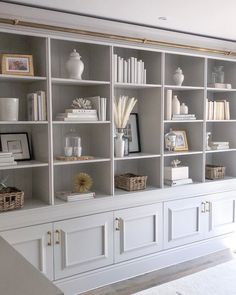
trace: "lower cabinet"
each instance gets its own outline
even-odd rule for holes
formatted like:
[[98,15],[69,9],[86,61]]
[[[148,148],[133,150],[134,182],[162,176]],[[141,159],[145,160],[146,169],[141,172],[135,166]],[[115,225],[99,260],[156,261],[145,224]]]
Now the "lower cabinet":
[[108,265],[113,263],[113,212],[100,214],[57,222],[54,225],[55,238],[54,253],[55,277],[56,280],[62,278]]
[[154,205],[143,206],[130,209],[120,210],[115,212],[115,262],[119,262],[156,252],[162,249],[163,233],[163,227],[162,204],[152,204]]
[[236,197],[235,193],[230,192],[228,193],[224,193],[213,195],[167,202],[164,205],[164,248],[170,248],[175,247],[212,237],[229,233],[235,231],[235,207]]
[[41,225],[33,226],[25,228],[1,232],[0,235],[7,241],[34,266],[43,273],[51,280],[53,280],[53,252],[52,229],[52,224]]

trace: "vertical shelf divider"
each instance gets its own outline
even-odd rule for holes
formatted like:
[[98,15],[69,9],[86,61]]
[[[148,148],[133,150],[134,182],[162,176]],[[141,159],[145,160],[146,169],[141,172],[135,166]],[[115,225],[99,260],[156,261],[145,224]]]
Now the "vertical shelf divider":
[[205,174],[206,156],[206,141],[207,123],[207,115],[206,111],[207,93],[208,75],[208,60],[206,57],[204,60],[204,104],[203,121],[203,157],[202,166],[203,164],[202,171],[202,182],[205,182]]
[[161,136],[160,141],[160,156],[161,154],[160,161],[160,188],[163,188],[164,186],[164,129],[165,111],[165,86],[165,69],[166,71],[165,62],[165,52],[161,53],[161,127],[160,125],[161,129],[160,136]]
[[114,127],[113,129],[114,123],[113,105],[114,99],[114,87],[115,83],[114,78],[114,64],[113,62],[114,48],[112,45],[110,48],[110,92],[110,123],[110,146],[111,170],[111,195],[114,196],[115,194],[115,182],[114,184],[115,169],[114,164],[115,166],[114,159]]

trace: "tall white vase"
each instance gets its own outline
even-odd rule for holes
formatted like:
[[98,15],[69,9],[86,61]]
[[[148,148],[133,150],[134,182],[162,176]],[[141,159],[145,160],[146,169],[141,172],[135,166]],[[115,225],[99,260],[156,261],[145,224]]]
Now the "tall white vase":
[[175,83],[177,86],[181,86],[184,80],[184,76],[181,68],[177,68],[177,71],[176,69],[174,76],[173,74],[173,79]]
[[172,114],[175,115],[179,115],[180,113],[180,102],[177,96],[178,95],[174,95],[172,102]]
[[117,138],[116,136],[114,144],[115,152],[115,156],[118,157],[124,157],[125,143],[124,139],[123,138],[124,132],[119,132],[118,130],[117,134]]
[[172,90],[167,90],[166,105],[166,120],[171,120],[172,118]]

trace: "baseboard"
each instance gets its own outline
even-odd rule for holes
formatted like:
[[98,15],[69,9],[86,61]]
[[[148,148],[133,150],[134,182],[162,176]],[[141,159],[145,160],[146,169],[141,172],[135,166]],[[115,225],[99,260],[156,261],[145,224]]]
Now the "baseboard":
[[65,295],[77,295],[86,291],[120,281],[127,279],[153,271],[200,257],[229,248],[235,248],[235,235],[226,235],[228,236],[219,237],[183,246],[173,249],[162,251],[158,253],[116,264],[79,275],[53,282],[63,291]]

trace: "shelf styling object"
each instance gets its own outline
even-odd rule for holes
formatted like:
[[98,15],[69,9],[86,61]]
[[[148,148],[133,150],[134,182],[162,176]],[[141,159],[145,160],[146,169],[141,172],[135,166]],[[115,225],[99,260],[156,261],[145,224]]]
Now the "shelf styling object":
[[180,114],[183,115],[187,115],[188,113],[188,106],[184,103],[182,103],[180,107]]
[[215,67],[214,66],[214,71],[212,73],[212,83],[215,84],[219,83],[220,84],[224,84],[224,75],[225,77],[224,73],[223,68],[224,70],[224,66],[220,65]]
[[124,157],[125,142],[123,137],[124,133],[124,129],[127,125],[129,118],[130,114],[132,111],[137,101],[138,100],[134,98],[130,98],[126,96],[121,96],[117,99],[114,99],[113,109],[114,113],[114,117],[116,129],[116,133],[115,144],[114,143],[115,149],[115,156],[118,157]]
[[166,105],[166,120],[171,120],[172,118],[172,90],[167,90]]
[[18,209],[22,208],[24,205],[24,192],[17,189],[18,188],[10,187],[5,187],[0,190],[0,212],[3,212],[11,210]]
[[0,121],[18,121],[19,111],[19,98],[0,98]]
[[95,197],[95,193],[94,192],[80,193],[68,191],[60,191],[56,193],[56,197],[66,202],[80,201],[83,200],[93,199]]
[[212,133],[210,132],[206,132],[206,150],[211,150],[210,144],[210,140]]
[[74,156],[69,157],[63,156],[56,156],[56,160],[63,161],[79,161],[92,160],[96,158],[92,156],[82,156],[78,157]]
[[179,115],[180,113],[180,102],[177,96],[178,95],[174,95],[173,97],[172,104],[172,114],[175,115]]
[[82,62],[80,54],[75,50],[77,49],[73,49],[73,50],[70,55],[69,59],[66,64],[66,68],[68,72],[69,76],[69,78],[74,79],[81,80],[82,78],[82,74],[84,70],[84,63]]
[[173,180],[188,179],[189,177],[189,167],[187,166],[177,166],[182,162],[177,159],[171,162],[171,166],[168,166],[164,167],[164,179],[166,180],[175,181]]
[[2,55],[1,66],[2,74],[10,75],[25,76],[34,76],[33,56],[32,55],[12,54],[4,54]]
[[75,176],[74,181],[74,192],[81,193],[85,193],[89,191],[93,184],[93,181],[90,175],[82,172]]
[[76,133],[74,129],[70,129],[70,132],[66,134],[65,138],[64,151],[64,155],[67,157],[72,157],[72,156],[76,157],[80,157],[82,153],[81,140],[81,139],[77,133]]
[[224,179],[225,175],[226,168],[225,166],[213,165],[207,164],[205,168],[206,179],[212,180],[223,179]]
[[169,151],[174,151],[176,146],[176,139],[177,135],[174,133],[172,129],[171,128],[169,132],[165,134],[165,148]]
[[133,191],[142,190],[146,189],[147,177],[148,176],[136,175],[131,173],[128,173],[124,174],[115,176],[115,187],[118,188],[128,191]]
[[178,86],[181,86],[184,80],[184,76],[181,68],[179,66],[176,70],[174,75],[173,76],[174,83]]

